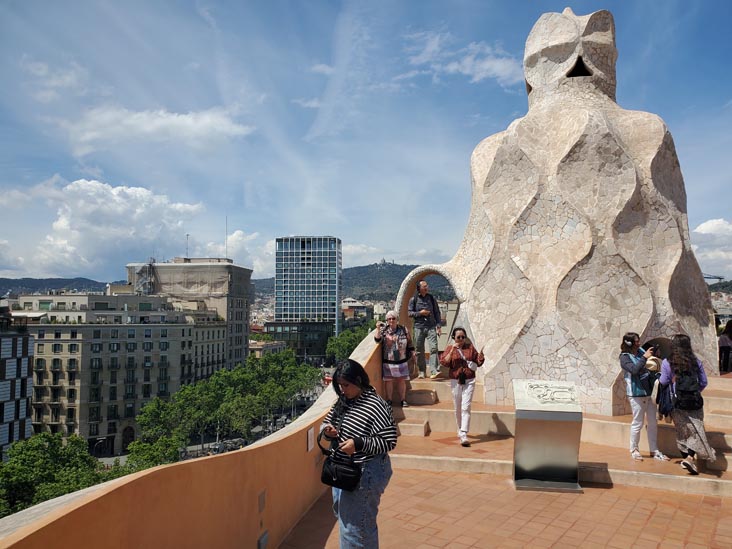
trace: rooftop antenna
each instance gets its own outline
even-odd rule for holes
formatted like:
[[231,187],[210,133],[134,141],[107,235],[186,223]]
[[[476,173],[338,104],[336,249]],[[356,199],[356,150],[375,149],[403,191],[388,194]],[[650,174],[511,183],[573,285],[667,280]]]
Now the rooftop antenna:
[[228,258],[228,216],[225,216],[225,258]]
[[186,233],[186,258],[190,257],[189,256],[189,233]]

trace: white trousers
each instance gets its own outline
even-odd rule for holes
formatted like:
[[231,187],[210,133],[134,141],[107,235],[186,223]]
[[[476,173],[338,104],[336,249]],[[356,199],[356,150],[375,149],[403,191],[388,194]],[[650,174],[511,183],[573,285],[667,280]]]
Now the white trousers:
[[470,425],[470,419],[471,407],[475,384],[475,378],[468,379],[464,385],[460,385],[457,380],[453,379],[451,381],[452,394],[454,403],[457,426],[459,435],[467,435]]
[[640,438],[640,434],[644,423],[644,415],[646,421],[649,447],[652,454],[658,449],[657,442],[657,407],[652,397],[629,397],[632,413],[632,420],[630,428],[630,452],[638,448]]

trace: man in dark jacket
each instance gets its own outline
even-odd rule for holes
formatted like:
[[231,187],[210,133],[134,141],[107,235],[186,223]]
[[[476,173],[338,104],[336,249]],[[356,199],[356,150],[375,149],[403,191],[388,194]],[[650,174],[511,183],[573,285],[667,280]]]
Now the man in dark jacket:
[[438,361],[438,345],[437,338],[441,333],[441,317],[439,308],[434,297],[428,293],[429,288],[427,282],[423,280],[417,284],[418,292],[408,303],[408,315],[413,319],[414,327],[414,341],[417,353],[417,360],[420,378],[425,377],[426,366],[425,355],[425,340],[429,345],[430,359],[430,376],[432,380],[441,377]]

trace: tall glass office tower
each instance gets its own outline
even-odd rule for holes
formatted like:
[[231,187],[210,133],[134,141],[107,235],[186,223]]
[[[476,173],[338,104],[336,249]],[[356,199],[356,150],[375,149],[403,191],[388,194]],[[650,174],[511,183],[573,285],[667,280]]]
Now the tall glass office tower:
[[276,238],[275,316],[275,322],[327,321],[334,323],[334,334],[340,334],[340,303],[342,296],[342,262],[341,239],[330,236],[292,236]]

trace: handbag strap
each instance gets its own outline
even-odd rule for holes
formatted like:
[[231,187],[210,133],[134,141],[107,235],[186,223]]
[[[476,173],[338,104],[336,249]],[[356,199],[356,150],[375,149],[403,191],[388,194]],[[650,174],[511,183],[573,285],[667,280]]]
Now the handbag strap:
[[[324,436],[324,432],[325,431],[321,430],[317,438],[317,442],[320,449],[323,455],[327,456],[334,455],[336,450],[333,443],[337,442],[337,439],[330,441],[330,448],[328,449],[324,448],[321,444],[321,440]],[[341,409],[337,416],[337,424],[336,428],[339,435],[340,434],[344,415],[345,415]],[[334,411],[337,406],[338,407],[342,408],[342,403],[339,396],[339,400],[334,406]],[[352,455],[348,457],[352,459]]]

